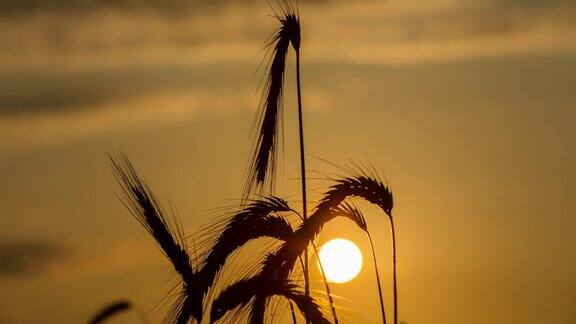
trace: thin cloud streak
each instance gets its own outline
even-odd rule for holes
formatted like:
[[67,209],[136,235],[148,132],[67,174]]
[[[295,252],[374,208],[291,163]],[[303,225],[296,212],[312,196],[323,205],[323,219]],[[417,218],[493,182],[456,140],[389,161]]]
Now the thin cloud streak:
[[[447,61],[485,56],[558,52],[576,52],[576,5],[562,1],[553,1],[543,5],[505,1],[462,1],[438,0],[424,4],[420,1],[405,1],[398,3],[371,1],[355,4],[353,13],[345,1],[305,6],[303,10],[308,23],[304,27],[304,41],[310,43],[304,55],[307,62],[343,61],[393,65],[398,64]],[[219,10],[203,10],[192,12],[181,18],[170,18],[153,11],[131,10],[100,10],[71,15],[66,12],[40,12],[21,19],[2,21],[0,36],[2,41],[0,69],[8,69],[14,66],[27,67],[58,66],[62,67],[113,66],[133,63],[160,64],[170,63],[205,64],[218,62],[237,63],[252,62],[266,35],[262,31],[269,30],[273,23],[271,18],[254,13],[267,11],[266,6],[242,3],[221,5]]]
[[[257,11],[268,12],[266,6],[247,2],[219,2],[217,10],[193,10],[175,18],[153,10],[142,10],[141,6],[120,9],[114,6],[105,6],[94,1],[97,10],[72,13],[65,6],[57,10],[33,10],[18,17],[0,22],[0,71],[5,72],[0,82],[5,90],[0,92],[0,147],[13,147],[25,145],[45,145],[68,138],[81,138],[106,131],[134,127],[158,127],[188,122],[200,109],[215,110],[255,107],[253,95],[258,80],[252,80],[252,88],[229,86],[243,81],[247,75],[225,71],[224,65],[254,67],[264,54],[256,55],[274,21],[265,15],[257,15]],[[304,25],[304,64],[408,65],[437,63],[448,64],[457,61],[487,58],[576,53],[576,4],[559,0],[544,4],[509,1],[467,1],[437,0],[425,3],[410,0],[399,2],[369,1],[355,4],[353,13],[346,2],[319,2],[314,5],[303,5],[304,19],[310,23]],[[323,111],[328,105],[319,88],[310,99]],[[214,8],[201,1],[190,5],[199,8]],[[221,88],[220,82],[226,83],[226,89]],[[224,91],[232,95],[222,97]]]
[[[319,61],[331,60],[369,64],[418,64],[430,62],[449,62],[457,60],[514,55],[576,52],[576,5],[551,5],[537,10],[520,6],[510,6],[505,9],[497,2],[465,2],[438,1],[419,8],[419,3],[411,2],[413,6],[371,2],[356,6],[354,15],[350,15],[349,8],[343,5],[336,5],[326,14],[324,19],[316,19],[315,32],[310,35],[313,48],[308,51]],[[338,41],[328,45],[325,40],[333,40],[337,34]]]
[[249,106],[254,99],[241,93],[229,94],[225,97],[218,97],[211,93],[191,89],[185,93],[157,92],[150,96],[112,100],[101,105],[88,105],[80,109],[59,113],[0,117],[0,148],[35,147],[49,145],[74,138],[75,140],[111,131],[118,131],[130,128],[150,128],[172,126],[188,122],[201,110],[209,109],[213,112],[224,111],[231,111],[235,108],[244,108]]
[[62,247],[52,242],[37,240],[32,241],[18,240],[2,240],[0,243],[0,278],[10,276],[27,277],[42,274],[50,265],[67,256],[67,251]]

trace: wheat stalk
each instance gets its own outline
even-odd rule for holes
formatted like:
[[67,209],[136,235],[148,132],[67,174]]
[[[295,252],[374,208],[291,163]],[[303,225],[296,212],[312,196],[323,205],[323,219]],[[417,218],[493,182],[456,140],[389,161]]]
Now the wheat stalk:
[[291,211],[291,209],[286,201],[278,197],[267,197],[259,200],[254,200],[248,205],[241,210],[226,219],[221,229],[219,226],[209,225],[205,230],[208,243],[208,247],[204,256],[201,256],[202,262],[202,266],[198,273],[200,288],[198,292],[198,299],[202,300],[212,285],[230,255],[247,243],[252,240],[263,237],[269,237],[284,241],[292,232],[292,227],[286,219],[275,214],[279,213]]
[[[284,76],[287,52],[291,43],[296,55],[296,72],[297,86],[299,133],[300,162],[302,193],[302,218],[307,219],[306,175],[302,103],[300,68],[300,56],[301,34],[300,22],[297,8],[288,0],[277,1],[281,14],[274,12],[274,16],[280,23],[280,27],[275,35],[267,45],[268,49],[274,47],[272,61],[266,81],[266,85],[264,89],[262,104],[257,115],[254,125],[260,125],[253,147],[253,151],[248,170],[248,175],[244,193],[245,199],[258,190],[262,191],[267,184],[271,192],[274,184],[276,161],[276,154],[278,143],[278,130],[281,122]],[[304,269],[305,293],[309,295],[308,252],[307,248],[304,252]]]
[[114,174],[122,190],[122,200],[125,206],[140,224],[149,232],[181,278],[183,286],[178,299],[168,314],[168,318],[179,323],[187,323],[190,317],[200,322],[202,318],[202,310],[201,303],[194,303],[190,297],[198,290],[199,283],[195,272],[192,266],[185,239],[180,222],[176,215],[170,220],[145,181],[139,175],[126,155],[120,153],[115,155],[109,155]]
[[379,272],[373,241],[366,222],[364,216],[358,208],[352,204],[344,203],[340,207],[343,213],[347,213],[357,215],[353,218],[360,220],[358,224],[360,228],[364,230],[367,235],[370,244],[375,270],[376,279],[379,297],[380,308],[383,324],[387,324],[383,297]]
[[[279,136],[278,132],[282,119],[284,75],[287,55],[290,44],[297,50],[300,45],[300,28],[299,21],[295,13],[291,10],[291,6],[281,7],[282,15],[275,14],[274,17],[280,22],[280,26],[266,47],[273,48],[271,64],[268,71],[260,105],[252,129],[254,140],[244,192],[244,198],[248,198],[254,193],[262,190],[267,187],[271,190],[274,182]],[[255,125],[258,125],[258,129],[255,133]]]
[[393,196],[387,185],[378,179],[377,173],[373,168],[366,172],[362,166],[354,165],[351,167],[341,169],[349,173],[350,176],[337,180],[335,185],[332,186],[319,203],[318,209],[327,208],[333,208],[333,206],[340,203],[345,199],[349,197],[359,197],[367,201],[380,207],[388,217],[390,224],[392,243],[393,271],[393,296],[394,318],[394,324],[398,324],[398,305],[397,282],[397,258],[396,239],[394,221],[392,210],[394,206],[394,201]]

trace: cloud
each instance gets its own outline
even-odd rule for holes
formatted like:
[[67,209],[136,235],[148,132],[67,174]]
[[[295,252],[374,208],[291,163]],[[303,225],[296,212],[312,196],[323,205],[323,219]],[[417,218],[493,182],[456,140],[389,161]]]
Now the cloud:
[[254,94],[254,89],[242,84],[245,78],[250,76],[250,68],[233,65],[220,65],[222,66],[193,68],[181,66],[152,67],[148,66],[124,68],[102,71],[57,72],[51,71],[6,75],[0,78],[0,132],[0,148],[12,148],[48,145],[69,139],[78,139],[110,132],[135,128],[149,128],[171,126],[189,122],[200,111],[208,111],[212,114],[256,107],[257,98]]
[[60,91],[42,91],[45,89],[37,89],[41,91],[34,91],[15,94],[2,94],[0,97],[0,116],[25,115],[30,115],[40,113],[58,113],[63,111],[81,109],[87,106],[97,105],[109,100],[116,95],[114,92],[100,91],[96,89],[86,89],[79,88],[75,89],[67,89]]
[[[576,52],[576,5],[571,1],[557,0],[544,2],[508,0],[463,1],[445,0],[422,1],[408,0],[399,2],[377,1],[354,2],[354,11],[350,10],[350,1],[320,1],[313,5],[302,4],[306,52],[306,61],[346,61],[381,64],[418,63],[430,61],[450,61],[456,59],[529,53]],[[178,10],[180,19],[167,16],[155,10],[118,9],[124,1],[89,1],[84,3],[101,8],[115,8],[111,10],[89,10],[73,14],[65,10],[58,11],[42,10],[20,19],[5,19],[0,25],[0,70],[13,68],[111,66],[139,63],[146,64],[166,64],[170,62],[204,64],[223,62],[254,62],[254,55],[274,28],[274,21],[267,16],[270,12],[264,2],[256,1],[203,1],[187,2],[173,1],[157,2],[162,6],[190,6],[191,10]],[[75,1],[45,1],[29,0],[30,6],[76,6]],[[130,6],[137,7],[158,3],[153,1],[130,1]],[[218,10],[207,10],[214,5]]]
[[[71,0],[4,0],[0,2],[0,15],[21,17],[26,16],[40,12],[65,13],[74,13],[104,10],[113,11],[122,11],[126,12],[138,10],[154,11],[175,18],[187,16],[199,11],[210,10],[219,10],[223,7],[231,5],[245,5],[264,4],[265,0],[89,0],[85,1]],[[327,0],[298,0],[299,3],[310,4],[322,4],[330,1]]]
[[[125,10],[144,9],[149,9],[163,11],[170,13],[175,13],[183,9],[218,6],[223,5],[231,1],[219,0],[132,0],[128,1],[124,0],[90,0],[86,1],[68,0],[3,0],[0,4],[0,12],[11,15],[18,14],[24,15],[39,11],[85,11],[107,9]],[[236,0],[236,2],[253,2],[250,0]]]
[[7,276],[21,276],[36,275],[42,273],[50,265],[67,256],[66,250],[60,246],[50,242],[44,241],[10,241],[4,240],[0,242],[0,277]]
[[[386,2],[366,2],[355,6],[354,15],[350,14],[348,7],[343,3],[332,6],[325,14],[325,19],[316,19],[314,25],[315,30],[311,37],[309,51],[316,53],[316,60],[331,60],[372,64],[385,64],[390,65],[435,62],[450,62],[456,60],[516,55],[576,52],[576,5],[563,1],[553,1],[544,5],[524,5],[516,2],[498,1],[444,1],[440,0],[424,3],[420,1]],[[325,40],[331,40],[332,44],[327,44]]]
[[37,240],[1,240],[0,245],[0,279],[23,278],[38,276],[53,278],[70,278],[74,276],[86,276],[92,274],[100,275],[106,272],[131,269],[136,265],[150,264],[163,264],[161,254],[146,240],[142,241],[126,240],[114,243],[102,250],[103,243],[96,247],[83,240],[77,241],[74,247],[66,247],[53,241]]
[[[0,147],[15,146],[33,142],[46,143],[63,138],[75,138],[127,127],[151,127],[189,121],[199,109],[215,110],[256,105],[253,96],[257,81],[249,78],[262,56],[255,55],[276,25],[264,1],[128,1],[92,1],[84,2],[27,0],[23,2],[11,1],[3,4],[23,14],[18,17],[0,21]],[[322,64],[403,65],[453,62],[488,57],[518,56],[565,53],[576,53],[576,5],[571,1],[557,0],[544,2],[508,0],[463,1],[449,0],[408,0],[399,2],[381,1],[355,2],[351,11],[351,3],[343,1],[316,1],[315,5],[301,5],[304,40],[303,64]],[[160,10],[141,9],[150,6],[187,6],[176,19]],[[326,106],[324,98],[317,97],[318,107]],[[79,10],[87,6],[99,10]]]
[[202,67],[176,66],[127,66],[110,69],[93,69],[77,71],[40,70],[28,72],[16,71],[0,75],[0,117],[16,117],[22,115],[64,113],[89,107],[101,106],[111,102],[144,97],[151,93],[177,92],[185,92],[191,89],[208,89],[215,88],[227,90],[237,88],[237,83],[241,80],[230,75],[224,76],[240,69],[236,66],[206,66]]

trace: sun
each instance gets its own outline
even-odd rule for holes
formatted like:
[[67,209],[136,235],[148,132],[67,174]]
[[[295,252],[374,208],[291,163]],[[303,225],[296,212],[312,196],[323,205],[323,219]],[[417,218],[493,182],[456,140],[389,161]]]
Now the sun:
[[362,268],[363,260],[362,253],[355,243],[349,240],[339,238],[328,241],[320,249],[319,254],[319,258],[327,279],[329,282],[340,283],[344,283],[353,279],[358,275]]

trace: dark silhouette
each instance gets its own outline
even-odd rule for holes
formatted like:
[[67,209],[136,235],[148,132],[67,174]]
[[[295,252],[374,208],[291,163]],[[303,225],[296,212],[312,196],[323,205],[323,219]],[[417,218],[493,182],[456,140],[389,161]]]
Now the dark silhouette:
[[[211,321],[219,320],[228,311],[239,305],[244,306],[252,303],[252,311],[249,315],[249,319],[250,323],[264,323],[264,318],[265,306],[267,302],[266,299],[275,295],[283,296],[296,304],[307,320],[320,324],[330,323],[324,316],[320,310],[320,307],[315,303],[313,299],[297,290],[297,286],[288,280],[284,280],[264,274],[259,274],[248,279],[244,279],[239,281],[221,293],[219,297],[214,301],[211,311]],[[237,323],[237,318],[232,320]]]
[[375,269],[375,274],[376,278],[379,297],[380,307],[382,319],[383,323],[386,324],[385,306],[383,298],[381,283],[377,264],[377,260],[375,251],[374,246],[371,235],[368,229],[367,223],[363,215],[359,209],[353,204],[345,203],[340,207],[347,213],[356,215],[356,218],[360,220],[359,227],[366,232],[368,237],[371,248],[372,255]]
[[[289,45],[291,44],[297,53],[300,46],[300,26],[298,18],[290,5],[285,8],[281,6],[282,15],[275,14],[274,17],[282,24],[277,32],[266,45],[268,49],[273,48],[271,64],[267,74],[260,107],[254,121],[252,132],[256,136],[248,170],[248,174],[245,187],[244,197],[248,198],[254,193],[261,193],[266,189],[271,192],[274,186],[277,151],[279,136],[278,132],[281,127],[283,102],[284,72]],[[258,130],[253,129],[259,124]]]
[[115,156],[109,155],[117,180],[123,191],[122,199],[126,207],[141,225],[146,229],[169,260],[180,277],[182,282],[182,287],[177,300],[168,314],[166,319],[172,322],[187,323],[190,317],[195,318],[199,323],[202,319],[202,304],[194,298],[199,289],[199,282],[195,270],[193,269],[184,234],[179,219],[175,216],[171,221],[166,215],[162,207],[154,196],[145,181],[141,179],[126,155],[119,154]]
[[[307,220],[307,200],[305,155],[300,68],[300,56],[301,34],[300,22],[296,3],[296,9],[290,0],[277,1],[281,14],[274,12],[274,16],[282,25],[267,46],[269,48],[274,48],[272,61],[266,81],[263,96],[263,104],[258,113],[255,124],[260,124],[253,151],[248,173],[248,177],[244,197],[248,197],[256,190],[261,191],[267,183],[270,191],[274,187],[276,159],[276,151],[278,144],[278,129],[281,122],[284,75],[285,65],[288,48],[291,43],[296,55],[296,71],[298,110],[300,162],[302,195],[302,218]],[[304,276],[305,294],[309,296],[308,248],[304,252]],[[331,297],[330,302],[336,323],[337,319]],[[327,290],[329,290],[327,281],[325,283]]]
[[[397,324],[396,245],[392,211],[394,203],[390,189],[380,178],[374,168],[356,164],[339,168],[346,175],[336,178],[328,178],[333,182],[308,217],[306,196],[306,176],[300,77],[300,22],[294,6],[287,0],[280,0],[282,15],[274,14],[282,25],[267,46],[273,48],[271,65],[266,81],[262,102],[253,126],[259,125],[253,148],[241,205],[206,226],[193,237],[193,255],[190,250],[178,214],[168,216],[146,183],[124,153],[109,155],[117,181],[122,189],[122,201],[134,217],[150,234],[170,262],[176,273],[176,299],[165,318],[167,322],[182,324],[192,321],[199,323],[208,318],[211,323],[225,317],[234,323],[246,318],[252,324],[262,324],[272,296],[280,296],[288,300],[294,324],[296,322],[295,305],[307,321],[313,323],[329,323],[315,299],[311,297],[308,272],[308,248],[310,244],[318,257],[314,240],[326,223],[337,217],[347,218],[368,234],[374,260],[382,320],[386,323],[385,310],[375,251],[365,218],[357,207],[349,203],[349,198],[360,198],[379,207],[389,217],[392,235],[394,281],[394,323]],[[281,122],[284,75],[287,52],[291,44],[296,53],[296,65],[302,194],[303,210],[300,214],[283,199],[272,194],[274,183],[277,147]],[[225,265],[234,260],[231,256],[249,242],[262,237],[273,238],[276,247],[259,256],[256,267],[245,271],[245,276],[221,290],[216,283]],[[338,318],[328,282],[321,266],[321,271],[334,323],[338,324]],[[300,288],[294,278],[297,260],[304,276],[304,287]],[[289,214],[297,215],[301,221],[295,225],[287,218]]]
[[[110,159],[118,181],[123,190],[123,200],[127,208],[152,236],[170,261],[181,279],[179,283],[182,287],[177,299],[166,317],[169,322],[186,323],[191,319],[199,322],[203,319],[205,298],[230,255],[250,241],[262,237],[272,237],[282,243],[277,250],[262,256],[262,269],[249,278],[238,281],[222,291],[213,301],[210,312],[212,322],[219,319],[232,309],[252,305],[249,317],[251,323],[262,323],[269,296],[284,296],[294,303],[307,319],[315,323],[323,323],[327,320],[316,311],[318,307],[314,299],[304,293],[300,293],[296,284],[289,280],[299,257],[321,230],[324,224],[337,217],[349,218],[361,229],[368,232],[366,221],[358,209],[346,203],[346,199],[358,197],[378,206],[389,216],[393,207],[392,193],[375,175],[359,170],[348,169],[349,175],[335,180],[318,204],[313,214],[305,220],[294,230],[282,213],[292,213],[299,215],[285,200],[277,197],[269,197],[253,201],[239,211],[208,225],[200,236],[206,239],[198,244],[206,246],[205,252],[193,258],[189,254],[180,222],[176,216],[169,219],[144,180],[140,178],[132,164],[124,154],[110,155]],[[238,321],[248,313],[239,311],[231,314],[231,320]],[[383,319],[385,315],[381,304]]]
[[[361,229],[367,230],[366,223],[360,213],[350,213],[348,209],[340,207],[347,198],[358,197],[378,206],[388,215],[393,207],[393,197],[387,186],[376,177],[361,170],[356,170],[350,176],[335,180],[335,184],[331,186],[319,203],[311,216],[302,222],[298,229],[289,236],[276,252],[266,255],[261,269],[255,277],[273,278],[281,282],[288,282],[290,276],[298,258],[321,230],[325,223],[339,216],[348,218],[355,222]],[[260,294],[258,290],[238,289],[237,284],[232,284],[221,293],[215,300],[212,307],[211,316],[211,320],[217,320],[227,312],[239,306],[243,307],[247,306],[249,301],[253,301],[252,313],[260,313],[250,318],[263,318],[264,309],[255,306],[266,302],[258,299],[265,299],[270,296]],[[237,312],[232,314],[232,319],[238,321],[245,313]],[[223,297],[226,301],[219,301]]]
[[117,301],[109,304],[99,311],[87,324],[98,324],[102,323],[106,320],[116,315],[129,310],[132,306],[129,301]]

